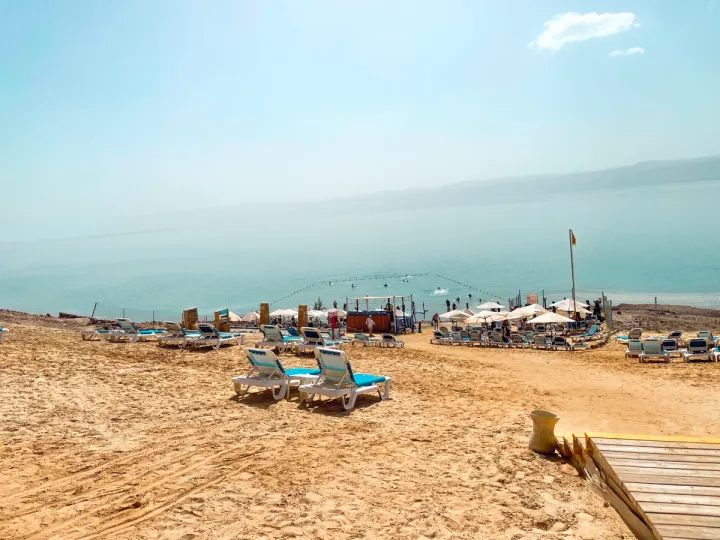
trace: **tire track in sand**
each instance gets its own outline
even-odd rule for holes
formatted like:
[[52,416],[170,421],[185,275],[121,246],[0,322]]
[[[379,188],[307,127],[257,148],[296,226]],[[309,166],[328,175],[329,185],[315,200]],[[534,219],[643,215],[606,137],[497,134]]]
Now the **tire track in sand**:
[[[83,509],[82,512],[67,519],[61,520],[23,537],[27,540],[37,540],[45,538],[53,538],[55,533],[62,531],[66,534],[70,533],[70,529],[80,526],[80,538],[95,537],[101,534],[118,531],[155,516],[172,507],[201,490],[235,474],[244,473],[245,467],[237,469],[203,482],[192,488],[179,493],[174,481],[184,476],[191,476],[195,473],[201,478],[213,474],[221,468],[227,468],[228,463],[244,460],[260,453],[267,451],[264,447],[248,452],[246,446],[222,450],[187,467],[183,467],[160,479],[144,484],[129,486],[129,489],[119,492],[113,492],[107,495],[118,495],[105,500],[97,499],[97,505],[91,509]],[[83,533],[82,529],[93,528],[95,522],[105,523],[110,519],[108,515],[140,510],[135,504],[126,504],[133,499],[137,501],[144,499],[164,501],[158,506],[151,506],[141,513],[106,526],[92,533]],[[244,451],[241,455],[228,459],[227,455],[240,450]]]

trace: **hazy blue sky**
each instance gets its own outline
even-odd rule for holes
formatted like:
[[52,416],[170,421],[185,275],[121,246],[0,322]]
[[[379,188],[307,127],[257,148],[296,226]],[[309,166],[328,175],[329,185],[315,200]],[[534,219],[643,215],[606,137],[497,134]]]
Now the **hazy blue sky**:
[[720,153],[720,2],[700,0],[588,1],[521,0],[195,1],[169,0],[78,1],[0,0],[0,180],[2,212],[9,220],[22,216],[33,222],[65,214],[70,219],[222,205],[277,198],[285,200],[317,199],[369,190],[411,187],[512,175],[599,168],[649,159],[689,157]]

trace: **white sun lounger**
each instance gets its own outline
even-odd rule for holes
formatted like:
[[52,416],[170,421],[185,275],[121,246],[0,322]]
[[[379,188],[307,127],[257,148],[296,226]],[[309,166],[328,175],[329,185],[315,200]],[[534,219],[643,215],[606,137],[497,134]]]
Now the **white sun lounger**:
[[158,343],[163,346],[175,345],[183,348],[201,335],[200,331],[189,331],[185,329],[177,322],[166,321],[165,324],[168,330],[168,332],[157,337]]
[[[305,401],[311,402],[315,395],[324,396],[331,398],[341,398],[345,410],[350,410],[354,408],[357,396],[361,394],[377,392],[382,400],[388,400],[391,381],[390,377],[358,373],[354,373],[347,355],[344,351],[326,348],[317,348],[315,354],[322,372],[316,383],[299,386],[299,390],[302,394],[306,394]],[[384,392],[380,390],[380,385],[384,385]]]
[[336,347],[341,343],[338,341],[329,341],[321,331],[312,327],[301,327],[300,332],[303,341],[295,342],[294,347],[297,352],[301,352],[307,349],[313,350],[319,347]]
[[380,340],[374,339],[375,338],[370,338],[366,335],[361,333],[354,333],[354,339],[351,340],[351,343],[356,344],[361,344],[366,347],[369,346],[377,346]]
[[107,334],[107,339],[114,342],[118,342],[122,340],[126,340],[132,343],[153,339],[164,332],[164,330],[151,329],[145,330],[140,330],[130,319],[124,318],[118,318],[117,323],[120,329],[114,330],[110,330]]
[[382,336],[382,340],[380,344],[381,347],[398,348],[404,348],[404,342],[396,339],[394,335],[385,333]]
[[80,332],[83,341],[90,341],[96,338],[99,340],[108,339],[111,330],[103,329],[85,329]]
[[548,349],[552,348],[552,344],[548,342],[547,334],[541,334],[535,333],[533,337],[533,342],[531,346],[537,349]]
[[687,349],[683,355],[684,362],[689,362],[697,360],[706,360],[711,361],[713,359],[707,339],[703,338],[693,338],[688,341]]
[[251,366],[249,373],[245,376],[235,376],[232,380],[236,394],[240,396],[247,394],[250,387],[271,388],[274,400],[280,400],[289,396],[291,385],[296,384],[300,385],[311,383],[317,380],[321,369],[313,368],[284,368],[277,356],[270,350],[251,348],[246,348],[247,358]]
[[642,352],[639,356],[639,362],[644,362],[657,359],[661,360],[667,363],[670,362],[669,354],[663,350],[662,343],[660,340],[652,338],[648,338],[642,341]]
[[616,338],[617,342],[622,343],[627,343],[631,340],[640,340],[643,332],[642,328],[634,328],[629,331],[628,336],[617,336]]
[[9,333],[9,330],[6,328],[0,327],[0,343],[4,342],[4,341]]
[[214,325],[210,323],[198,323],[198,328],[200,335],[188,341],[188,344],[194,347],[210,346],[215,350],[219,349],[222,345],[229,344],[243,345],[244,334],[235,334],[224,332],[218,332]]
[[296,337],[284,336],[278,327],[274,325],[261,325],[261,331],[263,334],[263,339],[256,344],[257,347],[263,347],[276,348],[282,352],[293,348],[298,343],[302,341],[302,337]]

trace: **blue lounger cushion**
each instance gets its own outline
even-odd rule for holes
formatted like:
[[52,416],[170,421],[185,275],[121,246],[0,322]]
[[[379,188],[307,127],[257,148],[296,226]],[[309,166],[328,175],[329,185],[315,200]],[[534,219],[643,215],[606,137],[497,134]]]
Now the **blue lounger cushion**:
[[285,370],[286,374],[290,376],[307,374],[308,375],[320,375],[321,370],[317,369],[299,368],[286,368]]
[[165,332],[163,330],[155,329],[149,329],[145,330],[139,330],[139,333],[142,335],[149,335],[161,333]]
[[226,332],[218,332],[219,336],[222,338],[234,338],[237,336],[233,334]]
[[377,383],[382,383],[386,380],[385,376],[378,376],[369,374],[355,373],[354,376],[354,380],[358,387],[370,386]]

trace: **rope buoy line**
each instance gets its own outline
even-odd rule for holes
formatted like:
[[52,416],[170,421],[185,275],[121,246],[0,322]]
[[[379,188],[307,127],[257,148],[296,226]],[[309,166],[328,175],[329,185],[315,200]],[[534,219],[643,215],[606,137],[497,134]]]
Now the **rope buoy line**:
[[[327,280],[327,283],[341,283],[387,279],[399,278],[403,278],[407,276],[419,277],[428,275],[428,273],[404,273],[400,274],[378,274],[366,276],[360,276],[347,278],[331,279]],[[471,290],[474,290],[482,293],[489,298],[499,299],[503,299],[502,297],[480,288],[442,275],[436,274],[437,277],[451,282]],[[326,280],[315,282],[275,300],[270,304],[275,304],[283,301],[309,289],[325,284]]]
[[483,289],[467,284],[451,278],[437,274],[435,275],[440,278],[454,283],[470,289],[478,291],[491,298],[500,299],[503,298]]

